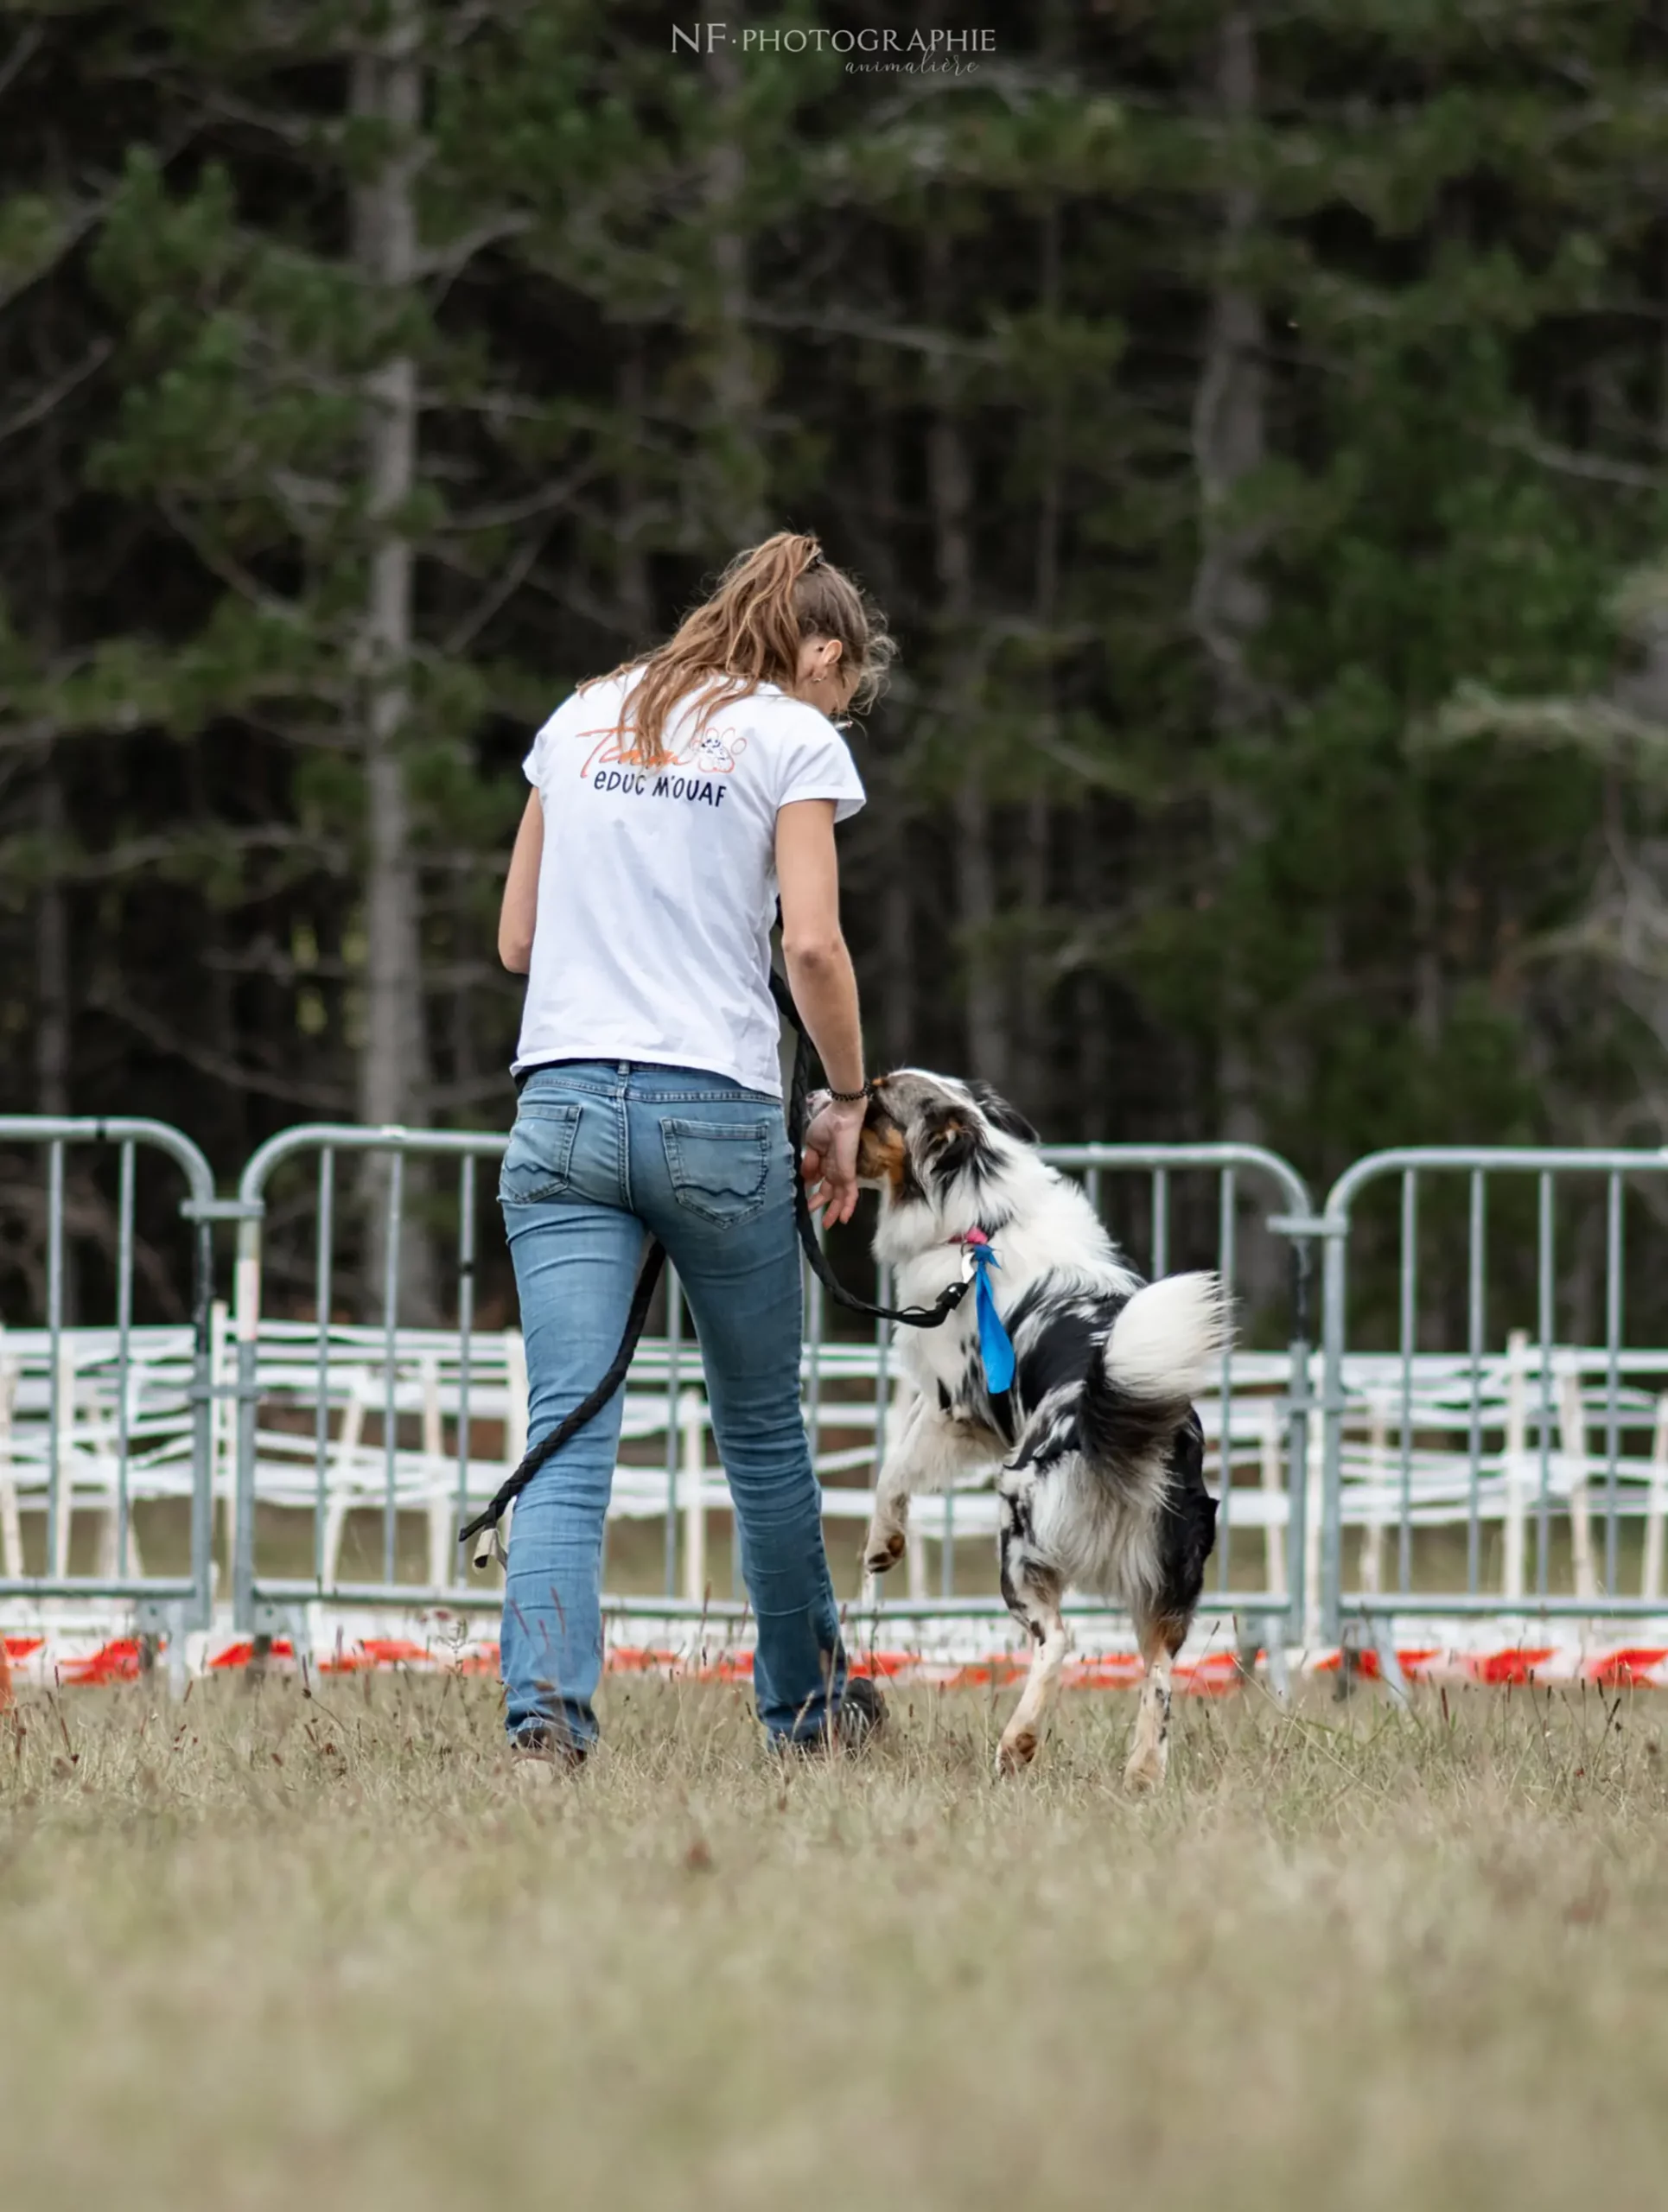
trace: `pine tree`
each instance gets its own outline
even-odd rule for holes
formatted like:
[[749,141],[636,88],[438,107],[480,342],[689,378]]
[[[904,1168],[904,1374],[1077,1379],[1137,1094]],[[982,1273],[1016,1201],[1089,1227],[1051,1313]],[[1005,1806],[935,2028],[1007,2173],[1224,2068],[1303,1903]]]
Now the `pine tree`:
[[[996,56],[971,77],[851,77],[831,54],[672,52],[664,14],[633,0],[169,1],[145,11],[16,0],[0,63],[0,997],[12,1103],[150,1108],[203,1135],[228,1173],[271,1128],[306,1115],[502,1121],[518,995],[492,964],[492,916],[529,732],[570,685],[663,635],[742,538],[780,523],[813,527],[888,603],[905,646],[893,695],[858,743],[872,798],[842,849],[872,1054],[996,1073],[1053,1135],[1264,1137],[1319,1180],[1376,1141],[1638,1129],[1665,1086],[1653,985],[1614,957],[1658,868],[1653,785],[1593,732],[1660,718],[1624,680],[1607,606],[1661,542],[1664,281],[1652,20],[1564,0],[1504,13],[1493,0],[1183,0],[1162,10],[997,7]],[[1568,702],[1580,742],[1429,744],[1455,696],[1509,737]],[[880,22],[860,0],[799,22]]]
[[[426,425],[448,413],[489,415],[494,394],[477,360],[444,329],[436,302],[508,214],[451,202],[435,77],[472,64],[473,42],[451,36],[452,19],[420,3],[201,10],[182,0],[166,27],[276,175],[276,215],[266,216],[222,162],[176,185],[152,155],[137,151],[104,227],[95,268],[128,327],[122,423],[97,458],[102,482],[127,499],[152,502],[211,582],[198,628],[150,659],[155,713],[175,731],[282,748],[271,767],[291,792],[315,883],[273,962],[332,1011],[328,1081],[338,1081],[344,1044],[357,1066],[350,1097],[360,1119],[423,1124],[436,1103],[424,950],[437,876],[473,862],[472,835],[500,830],[513,804],[471,790],[471,732],[486,696],[477,673],[444,642],[455,595],[423,592],[423,564],[468,574],[473,524]],[[437,1309],[435,1260],[419,1221],[403,1241],[403,1303],[416,1318]],[[367,1285],[379,1281],[384,1166],[367,1185]]]

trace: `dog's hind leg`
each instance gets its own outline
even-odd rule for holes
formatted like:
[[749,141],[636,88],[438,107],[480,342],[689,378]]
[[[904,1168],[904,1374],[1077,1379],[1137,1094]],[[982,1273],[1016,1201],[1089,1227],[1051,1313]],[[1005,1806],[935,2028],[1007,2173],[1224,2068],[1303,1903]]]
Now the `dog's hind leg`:
[[1124,1784],[1135,1791],[1154,1789],[1162,1783],[1167,1770],[1172,1693],[1171,1681],[1172,1662],[1185,1640],[1188,1622],[1186,1616],[1136,1611],[1137,1640],[1146,1670],[1139,1696],[1133,1742],[1124,1769]]
[[1028,1498],[1012,1492],[999,1491],[1001,1592],[1011,1612],[1032,1638],[1031,1666],[1019,1703],[1003,1733],[996,1758],[998,1775],[1019,1772],[1032,1763],[1038,1750],[1047,1712],[1053,1700],[1071,1640],[1061,1611],[1063,1590],[1058,1578],[1045,1569],[1028,1550]]
[[1168,1766],[1172,1662],[1185,1641],[1202,1590],[1206,1561],[1213,1547],[1217,1508],[1203,1482],[1203,1437],[1196,1414],[1190,1414],[1175,1435],[1169,1459],[1168,1497],[1158,1525],[1158,1553],[1152,1580],[1130,1592],[1138,1643],[1147,1670],[1138,1704],[1134,1738],[1124,1772],[1125,1784],[1133,1789],[1151,1789],[1162,1783]]

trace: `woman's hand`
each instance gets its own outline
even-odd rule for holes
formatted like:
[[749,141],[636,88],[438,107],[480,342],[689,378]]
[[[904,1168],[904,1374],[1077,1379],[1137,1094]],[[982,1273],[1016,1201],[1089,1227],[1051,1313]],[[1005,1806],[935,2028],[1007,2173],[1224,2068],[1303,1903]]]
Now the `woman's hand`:
[[805,1133],[800,1172],[809,1188],[808,1201],[813,1211],[821,1210],[825,1225],[837,1225],[850,1219],[857,1204],[856,1156],[866,1112],[865,1099],[840,1103],[818,1097],[810,1102],[814,1110]]

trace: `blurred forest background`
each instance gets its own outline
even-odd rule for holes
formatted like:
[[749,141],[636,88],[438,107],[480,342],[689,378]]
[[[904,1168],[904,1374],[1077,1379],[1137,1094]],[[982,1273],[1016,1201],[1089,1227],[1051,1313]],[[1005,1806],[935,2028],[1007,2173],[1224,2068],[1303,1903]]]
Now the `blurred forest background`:
[[844,835],[848,918],[875,1065],[904,1058],[990,1077],[1054,1137],[1253,1138],[1288,1154],[1319,1186],[1356,1154],[1391,1141],[1668,1141],[1668,7],[1614,0],[990,0],[786,7],[752,27],[985,32],[976,69],[853,73],[835,51],[743,50],[741,6],[710,54],[673,46],[696,13],[618,0],[9,0],[0,6],[0,1109],[152,1114],[185,1127],[226,1177],[273,1128],[314,1117],[503,1126],[519,987],[495,967],[493,925],[529,733],[572,684],[659,639],[734,548],[776,526],[813,528],[887,607],[904,648],[892,690],[856,742],[872,803]]

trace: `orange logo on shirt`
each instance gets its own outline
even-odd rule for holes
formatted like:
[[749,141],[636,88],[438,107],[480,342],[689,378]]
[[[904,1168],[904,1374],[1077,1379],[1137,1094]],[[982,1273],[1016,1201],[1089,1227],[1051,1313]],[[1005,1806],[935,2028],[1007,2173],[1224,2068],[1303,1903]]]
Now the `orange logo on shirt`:
[[[748,744],[747,737],[731,728],[722,731],[708,729],[685,741],[679,750],[659,765],[663,768],[690,769],[708,776],[732,774]],[[614,766],[638,766],[642,765],[633,743],[615,728],[601,734],[601,739],[579,771],[582,780],[591,777],[595,770]]]

